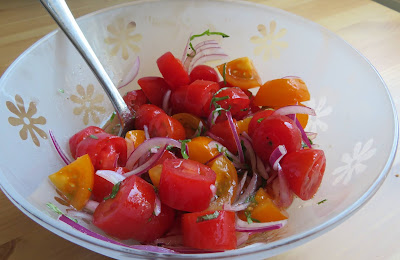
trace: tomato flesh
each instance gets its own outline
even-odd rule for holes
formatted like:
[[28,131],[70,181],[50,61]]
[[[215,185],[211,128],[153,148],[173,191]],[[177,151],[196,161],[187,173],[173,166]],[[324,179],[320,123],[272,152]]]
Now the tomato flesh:
[[141,88],[147,98],[150,102],[151,103],[157,106],[162,107],[163,100],[166,93],[169,89],[169,85],[167,83],[163,78],[159,77],[143,77],[138,80],[138,84]]
[[212,97],[219,89],[219,84],[211,81],[200,80],[196,80],[187,87],[187,91],[184,104],[184,107],[187,112],[199,117],[207,117],[210,113],[212,109],[210,105]]
[[318,189],[322,181],[323,176],[325,171],[326,164],[326,160],[325,155],[323,151],[318,149],[305,149],[295,152],[289,153],[282,158],[281,165],[284,176],[287,181],[290,188],[295,194],[303,200],[309,200],[314,196]]
[[[214,123],[216,124],[212,125],[209,131],[215,136],[215,141],[217,141],[227,148],[229,151],[233,153],[237,153],[237,147],[234,136],[229,123],[227,119],[225,121]],[[236,129],[236,131],[238,131],[236,121],[237,120],[233,119],[234,125]]]
[[209,81],[218,82],[219,80],[219,76],[215,69],[209,66],[205,65],[199,65],[195,67],[194,67],[190,73],[190,81],[193,82],[197,80],[205,80]]
[[172,159],[164,161],[161,175],[159,191],[161,201],[172,208],[184,211],[192,212],[205,210],[208,207],[213,196],[210,186],[215,184],[216,176],[215,172],[208,167],[198,162],[188,159]]
[[254,114],[248,126],[248,133],[250,137],[252,137],[254,132],[259,126],[262,121],[267,118],[274,113],[274,110],[270,109],[266,110],[263,110],[258,112]]
[[[114,185],[110,182],[102,177],[96,174],[94,174],[94,182],[92,192],[92,199],[95,201],[100,202],[104,200],[104,198],[110,195],[112,191],[112,189]],[[118,167],[114,169],[115,172],[121,174],[121,175],[127,172],[129,172],[129,169],[122,167]]]
[[138,130],[143,130],[145,125],[148,127],[150,122],[153,118],[159,114],[165,114],[165,112],[160,108],[154,105],[150,104],[144,104],[138,109],[136,113],[135,124],[135,128]]
[[128,107],[132,113],[134,115],[141,105],[146,104],[148,100],[143,90],[134,90],[129,92],[123,97],[123,98]]
[[[236,118],[236,116],[240,114],[243,110],[248,108],[250,101],[249,97],[246,95],[244,91],[239,88],[234,87],[232,88],[227,88],[221,89],[221,91],[216,95],[215,96],[216,99],[223,99],[215,102],[223,108],[230,111],[232,115],[232,117]],[[211,107],[214,108],[214,105]]]
[[102,129],[98,127],[94,126],[89,126],[73,135],[69,140],[69,145],[71,154],[74,159],[76,159],[76,150],[79,143],[83,140],[89,136],[93,134],[103,133],[106,132]]
[[[237,242],[235,228],[235,213],[233,212],[219,210],[221,211],[210,211],[190,213],[183,214],[182,218],[183,240],[185,246],[201,249],[216,250],[224,250],[235,249],[237,246]],[[206,215],[218,215],[217,217],[209,220],[203,220]]]
[[186,133],[184,128],[180,122],[174,118],[169,116],[168,115],[164,113],[159,113],[161,114],[156,115],[150,122],[148,126],[149,134],[151,138],[154,137],[168,137],[177,140],[184,140],[186,137]]
[[170,87],[173,90],[181,86],[189,84],[190,80],[189,76],[182,64],[181,61],[174,57],[171,52],[167,52],[157,59],[157,64],[160,71],[163,77]]

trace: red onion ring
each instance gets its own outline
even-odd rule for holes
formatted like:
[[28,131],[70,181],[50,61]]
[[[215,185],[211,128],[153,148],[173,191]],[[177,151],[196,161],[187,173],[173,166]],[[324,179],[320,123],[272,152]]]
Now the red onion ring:
[[279,206],[282,207],[286,208],[290,206],[292,204],[293,200],[293,193],[290,189],[286,180],[283,173],[282,169],[279,164],[278,168],[279,188],[279,198],[280,196]]
[[231,130],[234,137],[235,143],[238,151],[239,161],[240,163],[244,163],[244,156],[240,139],[235,125],[233,121],[232,115],[230,111],[226,111],[226,116]]
[[204,165],[207,165],[216,159],[224,155],[221,153],[218,154],[210,159],[206,162],[205,161]]
[[310,148],[312,148],[312,146],[302,126],[298,120],[296,118],[295,124],[296,122],[296,125],[300,131],[302,136],[303,142]]
[[237,247],[241,246],[243,244],[249,239],[250,233],[251,232],[239,232],[236,234],[237,238]]
[[162,104],[162,108],[168,115],[169,113],[169,102],[171,94],[171,90],[168,90],[165,94],[163,98]]
[[114,171],[110,170],[98,170],[96,171],[96,175],[97,175],[112,183],[114,185],[119,182],[123,181],[123,180],[127,177],[123,175]]
[[223,210],[227,211],[231,211],[235,212],[245,210],[250,204],[250,202],[245,202],[247,203],[235,204],[231,205],[228,203],[224,204],[223,206]]
[[198,56],[196,55],[191,62],[189,66],[189,72],[195,67],[206,62],[211,61],[224,59],[228,59],[229,57],[227,54],[223,53],[222,53],[222,49],[220,49],[221,51],[215,51],[215,53],[212,53],[211,50],[205,50],[204,52],[208,51],[207,52],[207,54],[203,54]]
[[71,161],[66,154],[65,154],[56,140],[55,136],[54,135],[52,130],[49,130],[49,134],[52,142],[58,154],[67,166],[68,165],[71,163]]
[[90,200],[86,203],[85,208],[85,209],[93,213],[99,204],[99,202],[92,200]]
[[313,140],[317,137],[317,133],[311,132],[305,132],[306,136],[311,140]]
[[141,157],[151,150],[151,148],[156,147],[161,147],[170,145],[171,146],[178,148],[182,147],[181,146],[180,142],[176,140],[170,138],[160,137],[155,137],[145,141],[137,147],[128,159],[126,164],[126,168],[131,169],[133,169],[133,167],[139,159]]
[[87,235],[103,241],[118,245],[127,247],[139,250],[141,250],[158,253],[163,253],[176,254],[177,252],[173,250],[161,247],[154,246],[150,245],[127,245],[111,239],[101,235],[86,228],[70,219],[66,216],[64,215],[60,215],[58,219],[59,220],[65,223],[75,229]]
[[118,89],[122,88],[126,86],[135,79],[138,74],[140,66],[140,59],[138,55],[131,69],[130,70],[119,85]]
[[267,169],[264,164],[264,163],[259,156],[256,155],[257,168],[258,174],[266,180],[267,180],[269,176],[267,170],[268,172],[269,166]]
[[151,158],[144,163],[138,167],[134,169],[129,172],[125,173],[124,176],[127,177],[134,175],[140,175],[146,172],[154,166],[156,162],[160,159],[166,149],[167,145],[163,146],[165,147],[159,149],[155,154],[151,156]]
[[287,224],[287,220],[276,221],[274,222],[256,223],[252,223],[250,224],[242,220],[237,217],[236,220],[236,231],[241,232],[263,232],[282,228],[284,226]]
[[148,127],[147,125],[144,125],[143,128],[145,135],[146,140],[149,140],[150,138]]
[[161,213],[161,202],[158,195],[156,193],[155,204],[154,211],[154,215],[157,216]]
[[284,145],[279,145],[279,146],[275,148],[273,152],[271,154],[269,160],[270,165],[271,165],[274,170],[278,170],[279,163],[283,156],[287,154],[287,151]]
[[257,179],[258,175],[257,174],[253,174],[253,175],[249,183],[249,184],[243,194],[239,197],[237,202],[234,204],[243,204],[246,200],[247,199],[254,193],[257,187],[257,183],[258,177]]
[[280,115],[299,114],[307,114],[313,116],[315,116],[316,115],[315,110],[309,107],[298,105],[291,105],[283,107],[282,107],[276,110],[275,110],[273,114]]

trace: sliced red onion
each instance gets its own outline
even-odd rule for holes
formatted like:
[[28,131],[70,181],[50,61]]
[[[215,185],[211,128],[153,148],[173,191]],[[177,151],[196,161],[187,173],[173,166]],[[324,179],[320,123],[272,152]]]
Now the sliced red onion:
[[95,211],[99,204],[99,202],[92,200],[90,200],[86,203],[85,208],[85,209],[93,213]]
[[269,177],[267,181],[267,185],[268,185],[273,182],[278,175],[278,171],[273,171],[273,174]]
[[250,202],[244,202],[246,203],[236,204],[231,205],[228,203],[224,204],[223,206],[223,210],[236,212],[239,211],[245,210],[250,204]]
[[218,48],[215,48],[215,53],[212,53],[212,50],[210,49],[205,50],[204,52],[208,53],[206,54],[196,55],[191,62],[189,66],[189,72],[195,67],[206,62],[211,61],[224,59],[228,59],[229,57],[227,54],[223,53],[222,49]]
[[105,179],[110,182],[114,185],[119,182],[123,181],[126,177],[123,175],[114,171],[110,170],[97,170],[95,174]]
[[194,132],[194,137],[196,137],[201,135],[203,128],[204,130],[204,125],[201,119],[199,122],[199,124],[197,128],[195,134]]
[[150,137],[148,127],[149,126],[145,125],[143,126],[146,140],[150,139]]
[[227,157],[232,159],[234,163],[236,163],[240,164],[240,161],[238,157],[233,154],[224,146],[220,143],[214,140],[217,139],[217,137],[213,134],[209,132],[206,133],[206,135],[213,139],[208,145],[210,149],[214,148],[218,149],[227,156]]
[[126,86],[135,79],[138,74],[140,66],[140,59],[138,55],[132,67],[122,81],[119,85],[118,89],[122,88]]
[[161,213],[161,202],[157,194],[155,200],[154,215],[157,216]]
[[258,175],[254,173],[246,189],[242,195],[240,195],[236,203],[234,204],[243,204],[255,191],[257,187],[257,183],[258,177],[257,179]]
[[298,105],[291,105],[283,107],[282,107],[276,110],[275,111],[273,114],[280,115],[299,114],[307,114],[313,116],[315,116],[316,115],[315,110],[309,107]]
[[284,145],[279,145],[279,146],[275,148],[273,152],[271,154],[269,160],[270,165],[271,165],[274,170],[278,170],[279,163],[283,156],[287,154],[287,151]]
[[288,117],[293,121],[297,120],[296,119],[296,114],[288,114],[287,117]]
[[154,137],[145,141],[137,147],[128,159],[126,164],[126,168],[131,169],[133,169],[133,167],[139,159],[141,157],[151,150],[152,148],[157,147],[172,146],[177,148],[181,148],[181,143],[178,141],[170,138],[162,137]]
[[313,132],[305,132],[306,136],[311,140],[313,140],[317,137],[317,133]]
[[252,144],[252,140],[250,136],[249,136],[247,132],[242,132],[241,135],[243,137],[246,139]]
[[173,250],[161,247],[154,246],[150,245],[127,245],[114,240],[99,234],[88,229],[70,219],[66,216],[64,215],[60,215],[58,219],[63,222],[75,229],[85,234],[100,240],[114,244],[131,248],[139,250],[141,250],[158,253],[165,253],[176,254],[177,252]]
[[236,220],[236,231],[241,232],[263,232],[282,228],[284,226],[287,224],[287,220],[276,221],[272,222],[258,223],[253,223],[249,224],[248,222],[242,220],[237,217]]
[[250,233],[251,232],[239,232],[235,235],[237,235],[237,245],[238,247],[242,245],[249,239]]
[[298,120],[296,118],[296,125],[300,131],[302,136],[303,141],[310,149],[312,146],[307,136],[307,135],[304,130],[302,126]]
[[170,109],[169,106],[169,102],[171,94],[171,90],[168,90],[165,94],[163,98],[162,105],[162,109],[167,113],[168,113]]
[[239,186],[236,192],[234,201],[236,201],[238,199],[241,192],[247,179],[248,171],[244,171],[246,172],[244,173],[242,178],[239,184]]
[[189,48],[189,45],[191,41],[190,38],[192,37],[192,33],[190,33],[190,34],[187,41],[183,54],[181,60],[182,64],[184,64],[185,60],[186,60]]
[[195,45],[194,48],[196,50],[200,48],[201,47],[209,45],[219,45],[217,41],[213,40],[206,40],[204,41],[203,41]]
[[217,117],[218,119],[219,113],[216,111],[212,111],[209,115],[207,121],[207,122],[210,127],[214,124],[215,124]]
[[247,139],[243,137],[240,137],[240,139],[243,143],[244,147],[245,147],[247,156],[250,160],[252,170],[255,171],[257,170],[257,165],[256,156],[253,148],[251,142]]
[[221,153],[218,154],[210,159],[206,162],[205,161],[204,165],[207,165],[216,159],[224,155]]
[[[191,61],[198,52],[205,48],[212,46],[215,47],[219,47],[219,45],[217,41],[213,40],[209,40],[203,41],[194,46],[194,50],[193,50],[189,53],[189,57],[187,54],[189,47],[190,40],[189,40],[185,56],[183,60],[182,61],[183,64],[187,63],[188,66],[190,66],[189,65]],[[195,54],[195,50],[196,52],[196,54]],[[187,70],[188,68],[187,66]]]
[[234,137],[235,142],[238,152],[239,159],[240,163],[244,163],[244,156],[242,147],[240,139],[238,134],[237,129],[233,121],[232,115],[230,111],[226,111],[226,116],[231,130]]
[[282,168],[281,168],[279,164],[278,168],[279,188],[279,198],[280,196],[279,206],[285,208],[289,207],[292,204],[293,200],[293,193],[290,189],[288,184],[283,174]]
[[68,217],[75,218],[88,221],[88,222],[92,222],[93,220],[93,215],[80,211],[78,211],[71,209],[67,209],[66,211],[68,215]]
[[160,159],[166,149],[167,145],[163,146],[165,147],[159,149],[158,152],[152,155],[151,158],[144,163],[138,167],[128,172],[123,175],[127,177],[134,175],[140,175],[146,172],[154,166],[156,162]]
[[66,154],[65,154],[56,140],[56,139],[54,135],[52,130],[49,130],[49,134],[53,144],[57,152],[66,165],[68,165],[70,164],[72,160],[70,160]]
[[165,245],[170,246],[182,246],[183,244],[183,235],[174,235],[172,236],[168,236],[156,239],[153,243],[156,245],[161,246]]
[[268,172],[267,172],[269,168],[267,165],[268,168],[266,168],[264,163],[259,156],[256,155],[257,169],[258,174],[266,180],[267,180],[269,176],[268,177]]

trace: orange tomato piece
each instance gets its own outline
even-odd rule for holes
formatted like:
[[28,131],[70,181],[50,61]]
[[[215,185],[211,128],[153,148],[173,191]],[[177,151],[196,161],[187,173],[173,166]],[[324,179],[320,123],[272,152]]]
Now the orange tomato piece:
[[199,129],[201,120],[200,118],[191,114],[187,113],[177,113],[179,114],[174,114],[172,117],[179,121],[181,123],[185,130],[186,136],[186,138],[193,138],[196,133],[198,130],[201,131],[201,129]]
[[162,164],[159,164],[153,167],[148,171],[149,175],[150,178],[154,186],[158,188],[159,186],[161,176],[162,168]]
[[238,129],[238,133],[239,135],[244,132],[248,133],[248,129],[250,122],[252,118],[253,117],[249,117],[245,118],[236,122],[238,128],[236,129]]
[[200,136],[195,138],[191,139],[192,140],[186,144],[188,145],[189,159],[191,159],[197,161],[203,164],[205,163],[220,153],[218,151],[216,148],[211,148],[208,146],[211,141],[213,141],[210,137]]
[[211,202],[209,209],[217,210],[218,209],[222,209],[222,205],[227,202],[232,203],[236,192],[238,182],[238,178],[236,169],[231,161],[224,155],[217,158],[211,162],[207,164],[216,174],[216,183],[215,181],[217,199]]
[[245,212],[247,211],[250,215],[252,219],[261,222],[270,222],[283,220],[288,218],[286,212],[282,211],[275,205],[270,197],[264,189],[260,188],[256,193],[254,198],[254,202],[251,203],[245,211],[238,212],[238,217],[246,222],[247,218]]
[[310,95],[307,87],[303,80],[298,78],[289,78],[287,79],[278,79],[272,80],[267,82],[262,85],[254,98],[253,102],[256,106],[279,107],[297,104],[304,101],[308,101],[310,99]]
[[130,130],[132,131],[128,131],[125,136],[126,139],[130,139],[134,143],[134,147],[136,148],[142,143],[146,140],[145,133],[143,130]]
[[69,201],[70,205],[74,207],[77,210],[81,210],[85,206],[91,195],[91,190],[93,189],[94,179],[94,167],[91,161],[89,156],[85,154],[74,161],[68,165],[62,168],[55,173],[49,176],[49,178],[56,188],[60,191],[66,196]]
[[226,82],[233,86],[238,87],[242,89],[248,89],[258,87],[262,85],[261,79],[251,60],[247,57],[243,57],[231,61],[227,63],[216,66],[218,70],[223,77],[225,76]]

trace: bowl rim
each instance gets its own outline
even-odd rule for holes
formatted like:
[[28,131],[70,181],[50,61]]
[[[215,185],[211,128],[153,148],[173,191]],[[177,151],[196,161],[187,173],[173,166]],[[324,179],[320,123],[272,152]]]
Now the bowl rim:
[[[260,253],[264,251],[271,251],[275,255],[288,250],[314,238],[320,234],[323,234],[332,229],[350,217],[358,210],[369,201],[381,186],[389,173],[396,155],[399,138],[399,125],[397,111],[393,99],[387,86],[382,77],[377,70],[368,59],[349,43],[330,30],[317,23],[300,16],[278,8],[256,3],[239,0],[205,0],[208,2],[215,2],[230,3],[260,8],[273,13],[298,20],[309,25],[317,28],[327,34],[334,39],[338,40],[353,51],[355,51],[361,59],[369,65],[379,78],[389,99],[393,114],[393,142],[391,147],[389,156],[382,170],[368,190],[355,202],[338,214],[332,217],[327,221],[315,227],[300,233],[272,242],[264,244],[260,243],[247,247],[215,253],[193,254],[175,254],[157,253],[125,247],[100,240],[85,234],[70,227],[51,217],[42,211],[33,206],[28,200],[15,191],[15,190],[0,173],[0,188],[14,205],[34,221],[52,232],[57,234],[64,238],[81,246],[89,248],[89,245],[78,244],[79,241],[85,242],[96,247],[100,247],[118,252],[124,254],[130,254],[145,257],[172,257],[177,259],[192,258],[206,258],[219,259],[229,257],[243,256]],[[7,79],[9,75],[24,57],[37,47],[58,33],[62,33],[60,29],[55,29],[37,41],[20,54],[6,70],[0,78],[0,84]],[[78,22],[85,20],[102,13],[116,9],[120,9],[126,6],[131,6],[143,4],[150,4],[154,2],[161,3],[167,1],[155,0],[138,0],[138,1],[119,4],[98,10],[77,18]],[[182,2],[183,0],[169,0],[172,2]],[[195,2],[195,0],[185,0],[187,2]],[[67,239],[62,233],[66,233]],[[78,239],[74,242],[72,238]],[[276,252],[279,248],[280,252]]]

